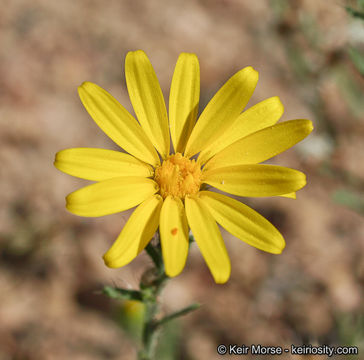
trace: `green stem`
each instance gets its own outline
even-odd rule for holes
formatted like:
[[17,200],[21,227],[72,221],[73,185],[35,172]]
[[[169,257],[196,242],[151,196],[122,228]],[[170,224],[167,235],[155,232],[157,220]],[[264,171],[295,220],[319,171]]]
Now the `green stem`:
[[[155,356],[154,352],[159,329],[169,321],[186,314],[198,308],[200,304],[193,304],[181,310],[166,316],[158,321],[156,317],[159,311],[158,297],[168,278],[165,272],[161,247],[159,241],[159,234],[157,231],[157,244],[153,245],[150,242],[145,249],[147,253],[150,257],[153,263],[153,267],[146,270],[143,274],[140,283],[140,290],[131,290],[108,286],[104,286],[103,293],[111,298],[125,300],[138,300],[144,304],[144,316],[142,325],[141,346],[138,355],[138,360],[155,360]],[[193,237],[188,238],[191,244]]]
[[138,354],[138,360],[154,360],[154,351],[157,334],[157,322],[155,318],[159,310],[158,300],[158,296],[168,278],[164,271],[164,267],[161,249],[159,243],[155,246],[148,244],[146,251],[151,258],[155,266],[151,269],[149,269],[143,274],[140,285],[142,296],[142,300],[145,305],[144,317],[142,335],[142,348]]
[[154,317],[157,311],[157,304],[153,302],[145,302],[145,310],[143,326],[142,341],[142,348],[138,355],[138,359],[143,360],[149,360],[153,359],[153,355],[155,336]]
[[163,262],[159,248],[154,247],[150,242],[146,247],[145,249],[147,253],[150,257],[157,268],[160,269],[162,266],[163,268]]

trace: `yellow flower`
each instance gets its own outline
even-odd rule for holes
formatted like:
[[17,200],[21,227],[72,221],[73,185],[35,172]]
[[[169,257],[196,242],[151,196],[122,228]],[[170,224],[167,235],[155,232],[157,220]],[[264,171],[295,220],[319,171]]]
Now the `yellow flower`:
[[[295,192],[306,184],[305,175],[299,171],[279,166],[258,164],[288,149],[307,136],[313,129],[311,121],[299,119],[276,124],[283,112],[283,107],[278,97],[269,98],[242,112],[257,85],[258,73],[251,66],[242,69],[229,79],[209,102],[197,121],[200,86],[199,63],[195,54],[182,53],[178,58],[171,85],[169,101],[169,121],[162,92],[152,65],[144,52],[139,50],[127,54],[125,64],[126,81],[129,94],[138,121],[107,92],[93,83],[85,82],[79,88],[79,95],[84,106],[97,125],[117,144],[129,154],[111,150],[91,148],[74,148],[61,151],[56,154],[55,167],[70,175],[97,182],[69,194],[66,199],[68,210],[77,215],[91,217],[102,216],[123,211],[138,205],[114,243],[104,256],[106,265],[113,268],[121,267],[129,263],[144,249],[159,227],[163,258],[167,275],[177,276],[184,267],[188,253],[190,229],[207,264],[216,282],[223,283],[229,279],[231,269],[229,257],[217,223],[238,238],[259,249],[275,254],[281,253],[285,245],[283,237],[271,223],[252,209],[231,197],[215,192],[203,190],[208,185],[227,193],[239,196],[263,197],[268,196],[283,196],[295,198]],[[174,150],[170,151],[170,137]]]

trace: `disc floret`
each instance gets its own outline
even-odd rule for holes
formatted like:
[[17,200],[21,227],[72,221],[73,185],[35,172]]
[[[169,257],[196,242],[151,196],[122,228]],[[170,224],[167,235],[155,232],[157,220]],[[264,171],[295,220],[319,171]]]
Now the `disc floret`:
[[185,157],[180,153],[175,153],[177,154],[170,155],[167,159],[163,161],[162,165],[156,168],[154,178],[160,188],[160,193],[164,199],[169,195],[184,199],[186,195],[190,195],[198,193],[201,183],[201,169],[194,159],[192,160]]

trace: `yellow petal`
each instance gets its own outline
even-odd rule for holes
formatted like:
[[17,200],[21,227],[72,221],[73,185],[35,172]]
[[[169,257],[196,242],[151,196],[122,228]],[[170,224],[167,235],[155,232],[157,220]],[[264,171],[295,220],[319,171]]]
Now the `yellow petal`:
[[115,99],[106,91],[97,85],[89,82],[85,82],[78,88],[79,96],[85,108],[96,123],[112,140],[126,151],[139,159],[155,166],[160,164],[158,155],[153,146],[140,126],[133,116]]
[[188,253],[189,241],[189,231],[184,207],[180,198],[168,196],[164,201],[161,212],[160,219],[160,231],[162,251],[166,274],[171,277],[176,276],[182,271],[185,265]]
[[185,155],[189,158],[202,150],[214,141],[222,133],[231,126],[234,121],[244,108],[248,102],[256,86],[258,79],[258,72],[251,67],[245,67],[229,79],[215,95],[207,105],[197,122],[186,145]]
[[222,167],[247,164],[254,164],[262,162],[288,149],[306,137],[313,130],[312,121],[300,119],[288,121],[263,129],[237,141],[215,155],[205,166],[205,170],[221,168]]
[[155,147],[164,159],[168,156],[170,148],[170,139],[169,134],[167,112],[162,92],[157,78],[151,63],[146,55],[142,50],[127,53],[125,64],[125,73],[127,86],[131,102],[139,122],[147,135]]
[[297,193],[293,192],[291,193],[280,195],[279,196],[288,198],[292,199],[296,199],[296,194]]
[[178,59],[174,72],[171,85],[169,101],[169,115],[171,136],[175,152],[183,153],[188,139],[195,124],[198,111],[200,91],[200,72],[198,59],[195,54],[181,53]]
[[93,217],[97,217],[124,211],[137,205],[158,191],[158,185],[151,179],[140,177],[120,177],[106,180],[87,186],[73,192],[66,197],[66,207],[70,212],[80,216]]
[[135,176],[148,177],[153,175],[153,170],[151,166],[143,162],[128,154],[110,150],[94,148],[72,148],[63,150],[57,153],[54,164],[56,168],[63,172],[73,176],[89,180],[100,181],[116,177],[127,176]]
[[163,201],[161,196],[157,194],[149,198],[139,205],[132,214],[118,237],[109,250],[105,253],[104,258],[105,263],[108,267],[115,268],[122,267],[130,262],[142,251],[152,238],[158,227],[160,211]]
[[275,254],[281,253],[285,246],[285,242],[279,231],[266,219],[254,210],[238,201],[227,196],[209,191],[201,191],[200,198],[207,207],[209,211],[215,220],[230,233],[250,245],[262,250]]
[[217,140],[204,149],[200,154],[197,161],[201,164],[206,163],[211,157],[236,141],[244,137],[262,129],[275,124],[280,118],[284,112],[284,108],[279,98],[280,97],[271,97],[249,108],[237,117],[231,127],[230,127],[216,139]]
[[213,276],[216,283],[224,283],[229,279],[231,270],[230,260],[223,240],[219,229],[215,221],[204,204],[197,196],[193,197],[186,196],[185,201],[186,213],[189,226],[191,229],[196,242]]
[[285,194],[299,190],[306,184],[306,175],[299,171],[281,166],[253,164],[254,165],[242,165],[226,167],[203,172],[203,182],[208,184],[228,193],[240,196],[262,197],[267,196],[273,196]]

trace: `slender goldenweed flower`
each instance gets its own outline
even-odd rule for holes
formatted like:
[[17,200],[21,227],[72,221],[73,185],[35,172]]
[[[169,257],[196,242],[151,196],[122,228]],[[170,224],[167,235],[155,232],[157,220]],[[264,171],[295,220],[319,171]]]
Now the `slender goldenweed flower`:
[[[55,166],[60,170],[71,175],[96,182],[66,196],[66,208],[76,215],[94,217],[120,212],[137,206],[115,242],[104,256],[105,265],[115,269],[130,263],[146,246],[159,228],[162,251],[166,274],[171,277],[179,274],[184,267],[188,253],[190,229],[207,264],[216,282],[223,283],[229,279],[231,268],[229,257],[217,223],[234,236],[259,249],[275,254],[280,254],[285,246],[284,238],[271,223],[248,206],[228,196],[215,191],[210,191],[211,187],[232,195],[251,197],[280,196],[295,198],[295,193],[306,184],[305,174],[294,169],[261,163],[288,149],[307,136],[313,129],[311,121],[303,119],[288,121],[276,124],[283,113],[283,106],[278,97],[269,98],[242,112],[252,95],[258,80],[258,73],[251,67],[244,68],[231,77],[213,97],[197,120],[200,91],[200,79],[198,58],[194,54],[182,53],[178,58],[171,85],[169,101],[169,118],[161,89],[152,65],[144,52],[139,50],[127,53],[125,65],[126,82],[131,102],[138,121],[104,89],[90,82],[83,83],[79,88],[79,95],[84,106],[97,125],[118,145],[128,153],[96,148],[73,148],[60,151],[56,154]],[[170,152],[170,137],[174,151]]]

